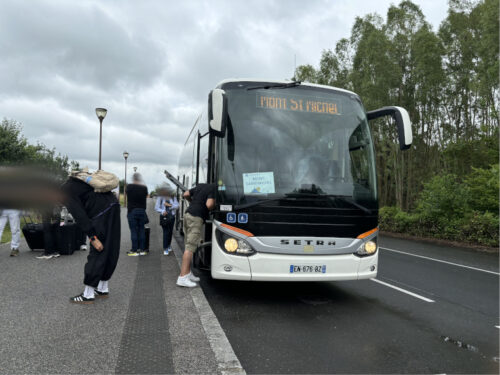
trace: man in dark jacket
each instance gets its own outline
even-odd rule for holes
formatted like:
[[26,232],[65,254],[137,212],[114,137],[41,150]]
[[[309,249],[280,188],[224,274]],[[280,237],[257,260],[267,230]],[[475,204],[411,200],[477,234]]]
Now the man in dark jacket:
[[107,297],[109,293],[108,282],[116,267],[119,255],[121,234],[120,219],[120,208],[117,198],[112,192],[96,193],[92,187],[78,178],[70,177],[62,187],[65,197],[65,205],[79,226],[90,239],[90,250],[84,270],[84,292],[70,299],[72,303],[86,304],[93,303],[96,297]]
[[197,249],[201,239],[201,234],[204,223],[209,216],[209,211],[215,209],[215,184],[200,184],[195,187],[185,192],[182,196],[190,202],[190,204],[184,215],[183,227],[185,234],[185,249],[182,260],[181,271],[176,284],[185,287],[196,287],[196,282],[200,279],[191,273],[191,263],[193,256]]

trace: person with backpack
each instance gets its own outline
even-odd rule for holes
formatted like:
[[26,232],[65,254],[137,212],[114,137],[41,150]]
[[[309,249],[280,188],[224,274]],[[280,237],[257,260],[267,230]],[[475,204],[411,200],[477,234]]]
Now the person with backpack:
[[117,186],[118,180],[115,175],[102,171],[98,171],[92,175],[84,171],[73,173],[63,185],[62,190],[64,194],[64,204],[82,230],[86,233],[90,240],[90,249],[84,269],[84,290],[81,294],[70,298],[70,302],[80,304],[89,304],[94,303],[95,298],[104,298],[109,296],[109,282],[115,270],[119,257],[121,236],[120,207],[118,200],[111,190]]
[[163,243],[164,255],[168,255],[172,251],[171,247],[171,243],[175,221],[176,214],[179,204],[171,188],[165,186],[158,190],[159,195],[156,201],[155,210],[160,213],[160,217],[159,221],[163,231]]
[[134,173],[132,177],[133,182],[126,187],[127,203],[128,212],[127,217],[131,234],[132,249],[126,253],[130,256],[146,255],[146,236],[144,227],[147,221],[146,208],[146,199],[149,191],[142,181],[142,176],[138,173]]

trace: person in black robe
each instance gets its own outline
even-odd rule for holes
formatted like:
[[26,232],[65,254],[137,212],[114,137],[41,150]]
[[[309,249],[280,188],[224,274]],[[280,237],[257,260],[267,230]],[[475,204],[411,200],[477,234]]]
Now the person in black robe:
[[109,287],[108,283],[116,267],[119,256],[121,235],[120,206],[116,196],[112,192],[100,193],[95,192],[93,187],[76,177],[71,177],[61,186],[64,194],[65,205],[79,226],[90,239],[90,250],[84,270],[84,291],[80,294],[69,299],[72,303],[87,304],[93,303],[96,297],[107,297],[109,293]]

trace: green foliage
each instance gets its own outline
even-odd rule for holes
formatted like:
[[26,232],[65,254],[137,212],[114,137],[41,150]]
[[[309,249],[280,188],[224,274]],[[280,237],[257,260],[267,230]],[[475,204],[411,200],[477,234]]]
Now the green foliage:
[[471,209],[483,212],[495,213],[498,218],[499,202],[499,193],[500,189],[499,182],[500,177],[499,172],[499,164],[495,164],[489,169],[473,168],[473,171],[465,177],[464,182],[465,189],[467,192],[468,205]]
[[383,207],[380,211],[380,226],[382,230],[408,234],[481,244],[485,246],[499,246],[499,215],[498,211],[499,201],[499,165],[495,164],[488,169],[474,168],[472,172],[461,180],[456,175],[448,174],[436,176],[426,183],[417,203],[417,208],[411,213],[407,213],[396,207]]
[[42,169],[53,176],[57,179],[62,180],[66,178],[70,170],[78,167],[78,163],[73,161],[69,161],[67,156],[57,154],[55,149],[50,149],[40,143],[33,145],[29,144],[27,140],[22,133],[22,127],[20,123],[14,120],[3,119],[0,125],[0,165],[7,166],[34,166]]
[[[367,111],[389,105],[402,106],[408,110],[412,122],[413,144],[411,150],[401,153],[397,145],[397,133],[393,122],[387,119],[372,120],[371,127],[375,145],[380,206],[397,206],[400,212],[394,212],[389,226],[401,231],[405,228],[418,228],[420,235],[456,237],[466,230],[465,219],[473,221],[475,228],[482,223],[487,227],[493,223],[488,212],[498,212],[498,170],[490,166],[498,163],[500,118],[498,113],[500,93],[499,86],[499,0],[450,0],[448,14],[437,32],[433,31],[418,5],[409,0],[403,0],[397,5],[391,5],[387,11],[386,21],[376,13],[356,18],[349,37],[338,41],[334,50],[323,50],[318,69],[311,65],[298,66],[297,74],[302,80],[349,89],[360,95]],[[390,220],[383,209],[382,223]],[[480,236],[484,244],[486,234]],[[493,213],[493,218],[498,218],[498,213]]]
[[426,183],[418,201],[416,211],[423,218],[430,221],[441,221],[448,217],[461,216],[467,207],[467,200],[466,189],[460,182],[456,175],[449,174],[436,176]]
[[10,165],[17,164],[26,160],[31,153],[31,151],[28,146],[27,140],[22,135],[22,128],[19,122],[3,119],[0,126],[0,165]]

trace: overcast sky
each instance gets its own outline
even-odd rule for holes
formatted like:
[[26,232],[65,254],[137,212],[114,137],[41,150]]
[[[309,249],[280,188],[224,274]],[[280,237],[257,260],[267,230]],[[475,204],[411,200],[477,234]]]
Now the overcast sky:
[[[97,169],[99,125],[94,109],[102,106],[109,110],[103,125],[103,169],[111,171],[123,178],[124,170],[123,150],[130,152],[128,177],[136,165],[150,188],[164,181],[163,169],[168,169],[175,173],[181,148],[197,116],[205,106],[208,93],[218,82],[226,78],[249,78],[287,79],[293,76],[295,55],[297,64],[318,65],[322,50],[333,48],[340,38],[349,37],[355,17],[375,12],[385,17],[388,7],[399,2],[387,0],[196,0],[87,1],[50,0],[1,0],[0,8],[0,117],[17,120],[23,124],[25,135],[32,144],[39,141],[91,169]],[[415,0],[435,30],[447,15],[447,0]]]

